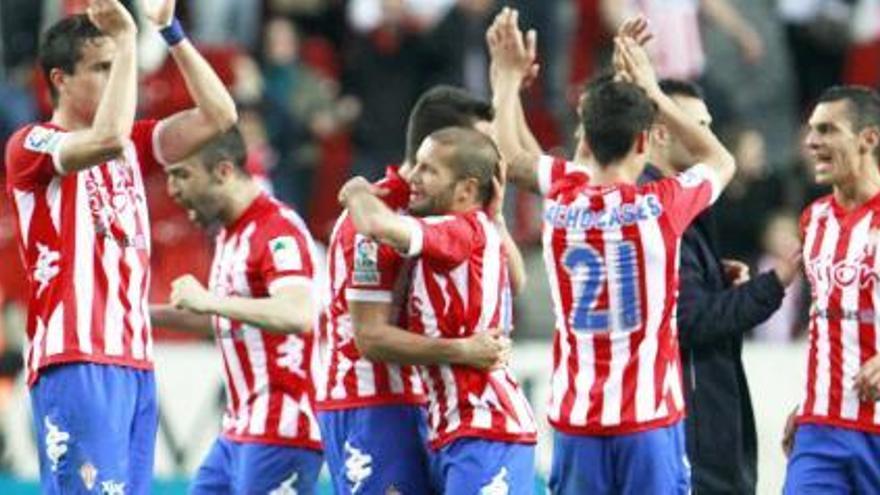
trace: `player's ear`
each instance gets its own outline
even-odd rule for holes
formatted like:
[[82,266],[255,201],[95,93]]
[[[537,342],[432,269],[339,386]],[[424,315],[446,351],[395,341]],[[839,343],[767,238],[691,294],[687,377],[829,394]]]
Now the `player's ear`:
[[872,154],[876,153],[876,149],[880,144],[880,128],[873,126],[868,126],[859,133],[860,145],[860,151],[863,153],[870,153]]
[[216,177],[221,180],[225,181],[232,177],[236,172],[236,166],[232,162],[227,160],[224,160],[217,163],[213,170]]
[[62,69],[56,67],[51,69],[49,73],[49,81],[50,86],[54,87],[57,93],[61,94],[61,89],[65,82],[65,79],[67,75]]

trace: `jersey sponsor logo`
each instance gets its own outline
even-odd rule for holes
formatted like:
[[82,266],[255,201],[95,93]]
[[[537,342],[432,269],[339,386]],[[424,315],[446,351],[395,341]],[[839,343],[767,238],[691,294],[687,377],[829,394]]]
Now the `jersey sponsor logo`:
[[43,244],[38,242],[36,246],[38,251],[38,256],[34,266],[34,280],[38,283],[37,296],[38,298],[48,285],[50,281],[56,277],[61,272],[58,263],[60,259],[60,252],[53,250]]
[[506,467],[502,467],[496,475],[492,479],[489,484],[483,486],[480,491],[480,495],[508,495],[509,491],[509,484],[507,480],[508,476],[508,471]]
[[806,264],[806,271],[812,287],[817,291],[824,287],[827,294],[834,287],[841,289],[857,286],[862,289],[871,288],[875,286],[880,275],[867,260],[868,255],[864,254],[853,260],[844,259],[833,262],[832,256],[822,256],[809,260]]
[[344,445],[344,450],[346,454],[345,467],[345,476],[351,486],[351,490],[352,494],[357,493],[372,473],[372,456],[351,445],[348,440]]
[[80,477],[85,487],[89,491],[93,489],[97,480],[98,471],[96,467],[92,464],[90,462],[86,462],[80,467],[79,471]]
[[619,229],[623,227],[659,217],[663,213],[663,208],[659,200],[654,194],[639,197],[635,203],[619,205],[601,210],[593,210],[588,207],[557,204],[552,204],[546,208],[543,217],[545,222],[549,224],[554,228],[584,230],[596,229],[603,230]]
[[305,343],[300,338],[295,335],[288,335],[284,343],[278,346],[278,352],[277,365],[288,370],[292,373],[302,378],[306,377],[305,372],[303,368]]
[[297,491],[294,485],[295,485],[298,480],[298,473],[294,472],[290,477],[282,481],[280,485],[269,492],[269,495],[297,495]]
[[70,439],[70,434],[62,430],[46,415],[44,418],[44,426],[46,430],[44,441],[46,451],[46,455],[49,460],[52,472],[57,471],[58,465],[62,457],[67,453],[68,449],[67,443]]
[[294,237],[290,236],[281,236],[270,240],[268,245],[276,270],[281,271],[292,271],[302,269],[302,262],[297,243]]
[[377,242],[357,233],[354,244],[355,249],[352,278],[354,284],[360,285],[375,286],[380,284],[380,275],[378,267],[379,246]]
[[38,126],[34,126],[26,137],[24,143],[24,147],[31,151],[50,154],[56,152],[59,144],[64,133],[54,129]]

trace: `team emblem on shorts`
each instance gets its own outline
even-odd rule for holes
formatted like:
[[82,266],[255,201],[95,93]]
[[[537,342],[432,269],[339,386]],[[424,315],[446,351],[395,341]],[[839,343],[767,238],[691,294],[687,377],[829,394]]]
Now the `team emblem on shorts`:
[[269,492],[269,495],[297,495],[298,492],[294,486],[298,479],[298,473],[294,472],[290,477],[282,481],[280,485],[274,489]]
[[44,440],[46,455],[50,462],[52,472],[56,471],[61,458],[65,455],[68,449],[67,444],[70,438],[69,433],[60,429],[60,427],[53,423],[48,416],[44,416],[44,425],[46,429]]
[[351,491],[353,494],[357,493],[364,483],[372,474],[372,456],[366,454],[358,448],[354,447],[347,441],[344,445],[344,449],[346,454],[345,467],[346,471],[345,475],[351,486]]
[[125,482],[119,482],[111,480],[101,482],[101,491],[102,495],[125,495]]
[[508,495],[509,491],[509,487],[507,479],[508,475],[507,467],[502,467],[496,475],[492,479],[490,483],[482,487],[480,491],[480,495]]
[[375,241],[359,234],[355,236],[355,252],[353,268],[353,282],[358,285],[377,285],[381,282],[378,267],[378,253],[379,247],[376,241]]
[[86,462],[80,467],[79,472],[81,478],[87,490],[91,490],[94,488],[97,478],[98,472],[94,465],[89,462]]

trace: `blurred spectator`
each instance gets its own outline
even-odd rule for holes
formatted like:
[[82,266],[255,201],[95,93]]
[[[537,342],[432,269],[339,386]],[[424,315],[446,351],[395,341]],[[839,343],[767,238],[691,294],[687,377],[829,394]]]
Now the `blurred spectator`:
[[[799,272],[787,288],[781,306],[770,318],[753,329],[752,334],[756,340],[784,343],[793,340],[805,322],[804,292],[805,290],[803,276]],[[785,211],[779,211],[771,216],[765,227],[761,240],[763,251],[758,261],[757,265],[760,272],[772,269],[788,257],[793,250],[799,245],[799,227],[797,217],[792,213]]]
[[692,80],[698,79],[702,75],[705,64],[705,56],[702,45],[699,13],[703,13],[725,31],[739,47],[743,57],[751,63],[756,63],[763,57],[764,47],[761,37],[754,29],[727,0],[601,0],[601,12],[608,28],[613,31],[628,17],[638,12],[643,13],[651,22],[655,40],[648,45],[659,77]]
[[354,175],[362,175],[372,180],[380,176],[386,165],[399,161],[402,157],[405,146],[406,116],[424,86],[424,67],[425,42],[420,33],[418,23],[412,18],[408,17],[402,0],[382,0],[382,17],[380,23],[369,32],[354,33],[347,47],[344,83],[344,90],[358,98],[361,104],[362,112],[354,127],[353,140],[357,152],[352,171]]
[[730,42],[728,34],[715,23],[706,23],[702,31],[707,61],[703,82],[708,89],[709,105],[716,117],[715,122],[721,130],[746,127],[756,129],[771,146],[765,148],[767,165],[772,170],[785,169],[796,156],[795,139],[799,125],[796,115],[796,96],[791,90],[794,80],[783,25],[776,15],[774,2],[766,0],[736,0],[737,8],[760,36],[764,49],[760,64],[751,63],[742,57],[742,50]]
[[490,94],[489,81],[489,59],[485,39],[486,30],[493,20],[496,9],[496,0],[457,0],[454,6],[427,36],[430,55],[431,84],[443,83],[463,87],[475,95],[488,98]]
[[784,24],[792,57],[793,70],[797,77],[795,81],[800,111],[804,112],[825,89],[840,82],[847,49],[851,41],[851,32],[850,27],[852,6],[857,0],[778,0],[778,13]]
[[[419,30],[426,30],[432,28],[449,10],[455,4],[457,0],[403,0],[402,7],[406,15]],[[383,0],[351,0],[348,4],[348,17],[351,28],[356,32],[363,33],[372,31],[382,24],[384,4]]]
[[271,172],[272,181],[279,199],[295,206],[301,213],[306,214],[315,169],[321,164],[320,141],[337,133],[348,126],[358,113],[357,103],[351,98],[341,97],[339,84],[319,74],[300,60],[300,41],[294,25],[288,19],[277,17],[269,21],[264,33],[262,78],[263,94],[262,116],[265,120],[265,132],[267,141],[277,153],[276,165]]
[[768,169],[766,161],[766,144],[761,134],[751,128],[742,131],[735,136],[733,150],[737,164],[737,173],[722,195],[719,206],[714,211],[719,224],[719,246],[722,257],[741,259],[753,266],[759,252],[759,240],[769,214],[785,201],[785,189],[781,176]]
[[189,4],[192,20],[192,36],[198,42],[210,44],[237,44],[249,51],[253,52],[256,48],[261,28],[262,10],[263,0],[190,0]]

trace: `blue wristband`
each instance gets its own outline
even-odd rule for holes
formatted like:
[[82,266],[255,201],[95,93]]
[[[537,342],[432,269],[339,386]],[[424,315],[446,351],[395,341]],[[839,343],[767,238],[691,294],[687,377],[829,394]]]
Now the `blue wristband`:
[[177,17],[174,17],[171,24],[159,30],[159,32],[164,39],[168,46],[174,46],[187,37]]

